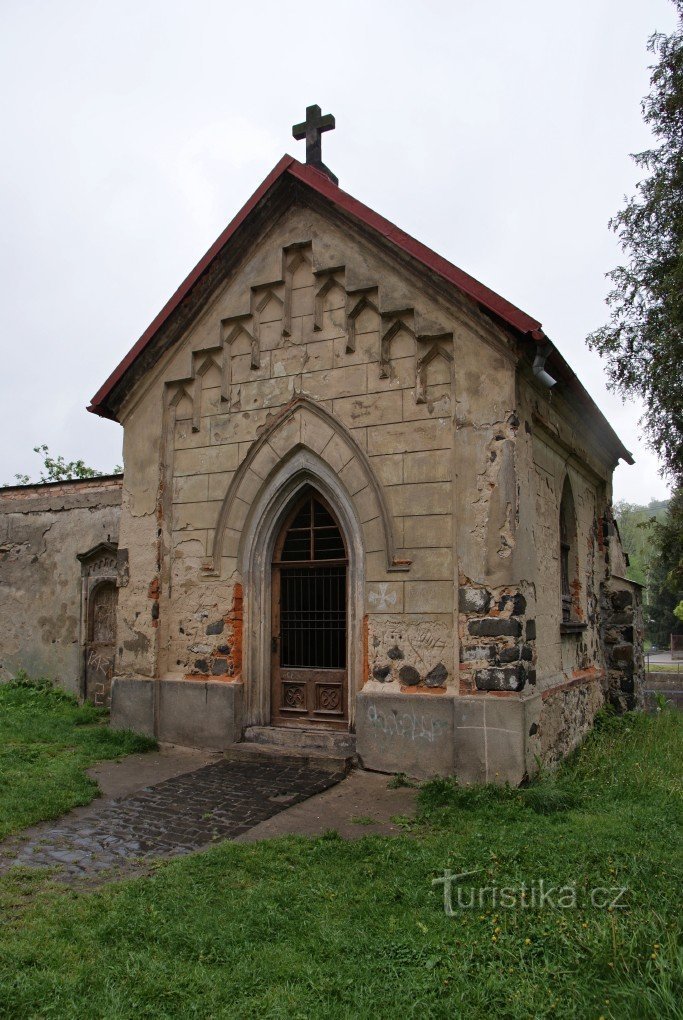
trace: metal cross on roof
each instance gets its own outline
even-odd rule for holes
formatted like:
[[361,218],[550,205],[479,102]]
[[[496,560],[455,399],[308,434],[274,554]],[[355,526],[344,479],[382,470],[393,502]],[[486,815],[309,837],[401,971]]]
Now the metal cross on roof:
[[296,140],[306,139],[306,163],[313,166],[327,175],[337,185],[339,180],[322,161],[321,146],[321,136],[323,132],[335,129],[335,119],[333,115],[322,115],[320,105],[307,106],[306,113],[306,121],[293,126],[292,130],[293,136]]

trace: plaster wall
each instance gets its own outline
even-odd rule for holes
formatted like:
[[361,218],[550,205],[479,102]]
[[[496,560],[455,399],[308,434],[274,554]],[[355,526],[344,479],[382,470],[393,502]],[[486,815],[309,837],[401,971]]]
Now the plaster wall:
[[11,679],[20,668],[37,677],[47,677],[73,693],[80,693],[82,673],[81,565],[76,556],[103,542],[117,543],[120,516],[121,477],[0,489],[0,680]]

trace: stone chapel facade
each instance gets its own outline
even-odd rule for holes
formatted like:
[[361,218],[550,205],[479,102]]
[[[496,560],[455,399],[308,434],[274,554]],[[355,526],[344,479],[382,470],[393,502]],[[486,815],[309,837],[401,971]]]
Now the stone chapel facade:
[[161,741],[220,749],[243,739],[309,746],[325,741],[353,748],[367,768],[419,776],[454,774],[462,781],[521,781],[540,760],[551,763],[575,746],[606,699],[622,708],[637,706],[642,641],[638,589],[625,578],[625,562],[610,509],[612,472],[619,459],[632,458],[537,322],[345,194],[322,170],[284,157],[97,394],[89,410],[119,421],[124,429],[124,476],[116,553],[118,604],[111,704],[112,724],[156,734]]

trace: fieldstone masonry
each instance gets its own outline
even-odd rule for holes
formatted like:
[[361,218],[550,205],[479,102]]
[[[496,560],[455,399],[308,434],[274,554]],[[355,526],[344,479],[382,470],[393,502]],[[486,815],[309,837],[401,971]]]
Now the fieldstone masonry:
[[[616,532],[602,526],[610,514],[612,470],[629,453],[534,321],[343,193],[330,179],[288,157],[261,188],[94,399],[92,409],[123,424],[125,469],[121,506],[113,722],[177,741],[221,749],[252,727],[270,727],[273,629],[272,561],[276,538],[297,498],[310,488],[319,494],[337,518],[347,552],[346,603],[348,726],[367,767],[422,776],[455,772],[462,781],[521,781],[538,759],[554,761],[579,741],[606,697],[621,708],[637,703],[640,666],[637,588],[628,582]],[[549,391],[533,368],[540,348],[558,385]]]

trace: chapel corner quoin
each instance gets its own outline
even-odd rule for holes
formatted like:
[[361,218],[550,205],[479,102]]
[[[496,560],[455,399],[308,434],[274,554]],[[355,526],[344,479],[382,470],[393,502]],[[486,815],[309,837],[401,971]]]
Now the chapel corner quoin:
[[[625,559],[611,513],[612,469],[630,455],[537,322],[340,190],[315,149],[308,165],[285,156],[91,402],[91,410],[122,423],[125,478],[0,490],[0,576],[12,598],[0,595],[3,622],[0,676],[22,667],[54,676],[77,693],[111,701],[112,724],[155,735],[162,741],[218,750],[251,738],[293,747],[317,740],[354,748],[365,767],[419,777],[455,774],[461,782],[520,781],[538,766],[558,761],[577,744],[606,700],[621,711],[641,704],[642,636],[639,587],[626,579]],[[309,127],[326,119],[310,107]]]

